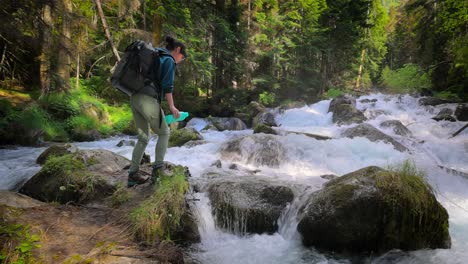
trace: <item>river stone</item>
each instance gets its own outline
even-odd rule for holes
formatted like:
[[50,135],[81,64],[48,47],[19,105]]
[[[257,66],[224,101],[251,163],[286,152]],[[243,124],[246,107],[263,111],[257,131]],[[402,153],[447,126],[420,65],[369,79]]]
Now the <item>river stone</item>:
[[98,130],[94,129],[89,130],[85,129],[78,128],[74,128],[71,132],[72,139],[75,141],[82,142],[91,141],[95,141],[101,139],[101,134]]
[[363,115],[363,113],[350,104],[340,104],[333,107],[333,114],[332,121],[340,125],[344,124],[361,123],[368,119]]
[[452,115],[454,113],[453,110],[452,110],[449,108],[445,108],[441,109],[437,115]]
[[57,145],[54,145],[50,147],[40,154],[36,161],[37,164],[43,165],[50,156],[60,156],[68,154],[77,152],[78,148],[73,145],[69,144],[61,144]]
[[117,184],[126,184],[127,177],[127,173],[123,168],[131,162],[127,159],[108,150],[82,150],[71,154],[60,156],[53,160],[49,158],[40,171],[31,178],[20,190],[20,192],[36,199],[48,202],[57,201],[61,203],[73,202],[78,203],[85,203],[111,195],[116,188]]
[[132,146],[134,147],[136,143],[135,142],[134,140],[121,140],[121,142],[120,140],[116,146],[119,147],[128,146]]
[[422,98],[419,100],[419,104],[425,106],[434,106],[442,104],[451,103],[455,102],[453,101],[432,97],[424,97],[426,98]]
[[430,187],[420,178],[414,179],[419,176],[401,176],[401,174],[389,173],[377,167],[367,167],[343,176],[327,183],[325,188],[311,194],[307,201],[300,209],[297,230],[301,234],[304,245],[337,252],[352,253],[358,253],[371,252],[379,254],[395,248],[406,250],[415,250],[429,248],[450,248],[450,238],[448,228],[448,215],[446,210],[436,199]]
[[272,113],[268,112],[261,112],[254,118],[252,123],[252,127],[256,127],[258,125],[274,126],[277,126],[274,115]]
[[393,128],[393,132],[398,135],[403,136],[411,136],[412,134],[412,132],[407,128],[398,120],[388,120],[380,123],[379,126],[382,127],[386,128],[391,127]]
[[352,107],[356,107],[356,99],[350,96],[346,95],[341,95],[331,100],[329,107],[328,112],[332,112],[334,113],[337,111],[336,106],[344,104],[348,104],[354,106]]
[[358,102],[362,103],[373,103],[377,102],[377,99],[363,99]]
[[445,121],[456,122],[456,121],[455,117],[452,116],[448,114],[440,114],[434,117],[432,117],[433,120],[438,121]]
[[384,142],[392,144],[397,151],[403,152],[408,150],[407,148],[395,140],[391,137],[385,134],[371,125],[369,124],[360,124],[354,127],[349,128],[342,132],[342,136],[350,138],[359,137],[364,137],[368,139],[373,142],[380,141],[384,141]]
[[190,141],[195,140],[202,140],[203,138],[199,132],[195,129],[191,127],[185,127],[185,128],[174,130],[172,130],[170,135],[169,142],[169,147],[180,146],[181,146]]
[[282,144],[278,141],[276,136],[264,134],[256,134],[242,137],[228,141],[221,148],[221,153],[223,158],[232,159],[235,161],[244,161],[247,163],[258,165],[264,165],[272,167],[278,167],[281,162],[286,159],[286,150]]
[[456,117],[458,121],[468,121],[468,104],[459,104],[456,109],[455,112],[455,117]]
[[213,124],[219,131],[232,130],[243,130],[248,129],[246,125],[243,121],[238,118],[234,117],[227,118],[223,117],[209,117],[207,120]]
[[278,230],[278,219],[288,203],[292,202],[294,195],[290,188],[277,183],[258,178],[248,177],[242,177],[234,179],[225,179],[211,182],[208,188],[208,192],[217,226],[221,228],[232,232],[236,234],[257,233],[267,233],[272,234]]

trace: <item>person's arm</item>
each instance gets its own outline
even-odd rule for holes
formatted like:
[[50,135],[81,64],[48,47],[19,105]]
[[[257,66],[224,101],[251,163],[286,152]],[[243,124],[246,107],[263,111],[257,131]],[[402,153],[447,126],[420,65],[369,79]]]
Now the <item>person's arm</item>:
[[167,103],[168,101],[169,108],[171,112],[175,119],[179,118],[180,114],[179,110],[174,106],[174,103],[172,93],[166,93],[165,96]]

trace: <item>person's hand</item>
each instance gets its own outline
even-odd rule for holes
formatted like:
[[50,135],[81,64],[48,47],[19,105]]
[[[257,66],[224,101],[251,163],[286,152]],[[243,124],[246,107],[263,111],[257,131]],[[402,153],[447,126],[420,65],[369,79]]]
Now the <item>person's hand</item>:
[[180,113],[178,109],[174,106],[172,106],[171,108],[170,106],[170,110],[174,118],[177,119],[180,117]]

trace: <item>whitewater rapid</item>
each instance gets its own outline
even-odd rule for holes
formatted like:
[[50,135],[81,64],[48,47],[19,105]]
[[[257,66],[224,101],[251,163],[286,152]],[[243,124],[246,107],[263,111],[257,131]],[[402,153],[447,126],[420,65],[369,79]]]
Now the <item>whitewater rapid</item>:
[[[409,148],[410,152],[400,152],[394,149],[392,145],[381,142],[372,142],[364,138],[341,138],[340,133],[345,129],[353,126],[338,126],[332,123],[332,113],[326,113],[331,100],[325,100],[318,103],[284,111],[274,110],[278,130],[312,133],[334,138],[323,142],[303,135],[290,134],[277,137],[287,151],[286,159],[280,162],[278,167],[261,166],[242,159],[234,161],[223,157],[219,152],[223,143],[231,139],[252,134],[252,130],[234,131],[201,131],[205,144],[190,147],[174,147],[167,150],[166,161],[188,166],[193,178],[202,177],[207,170],[213,170],[212,164],[220,159],[223,165],[220,170],[229,170],[228,166],[234,162],[243,170],[260,170],[259,177],[271,178],[309,186],[309,191],[319,190],[326,181],[319,176],[326,174],[334,174],[339,176],[370,165],[385,167],[398,165],[408,159],[414,162],[416,166],[426,172],[428,181],[434,189],[438,199],[449,213],[450,234],[452,238],[452,249],[423,250],[408,252],[390,252],[382,256],[372,256],[367,261],[374,263],[468,263],[468,223],[468,178],[450,173],[439,167],[440,165],[463,172],[468,174],[468,129],[452,139],[448,137],[467,123],[461,122],[435,121],[431,119],[443,108],[455,109],[456,104],[450,104],[435,106],[419,106],[418,99],[410,96],[394,96],[379,94],[373,94],[357,98],[357,107],[370,119],[366,122],[381,130]],[[202,242],[195,246],[191,257],[200,263],[349,263],[353,260],[337,256],[330,256],[302,246],[295,227],[298,200],[289,205],[280,220],[280,231],[272,235],[251,235],[240,237],[217,229],[211,211],[211,205],[205,193],[197,193],[195,206]],[[15,150],[0,150],[0,189],[15,189],[41,168],[33,162],[45,148],[19,148]],[[118,137],[95,142],[74,143],[79,149],[107,149],[130,159],[132,147],[115,147],[121,139],[135,139],[130,137]],[[398,120],[412,132],[413,137],[407,138],[395,134],[391,128],[380,128],[379,124],[386,120]],[[194,118],[188,125],[200,131],[207,124],[205,120]],[[153,137],[146,151],[154,161],[155,141]],[[364,99],[377,100],[369,103],[359,102]]]

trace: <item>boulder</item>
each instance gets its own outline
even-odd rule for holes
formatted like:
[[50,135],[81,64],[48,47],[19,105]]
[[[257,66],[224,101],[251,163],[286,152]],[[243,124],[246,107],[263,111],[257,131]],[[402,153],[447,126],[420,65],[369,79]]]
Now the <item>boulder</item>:
[[42,169],[29,180],[20,190],[20,192],[36,199],[48,202],[57,201],[61,203],[73,202],[78,203],[85,203],[111,195],[116,188],[117,184],[125,184],[127,179],[127,173],[123,168],[131,162],[123,157],[107,150],[82,150],[74,153],[47,159]]
[[443,99],[432,97],[424,97],[419,100],[419,104],[425,106],[434,106],[442,104],[451,103],[455,102],[454,101]]
[[37,164],[43,165],[50,156],[60,156],[77,152],[78,148],[70,144],[61,144],[57,145],[54,145],[50,147],[40,154],[36,161]]
[[259,124],[254,127],[253,132],[254,134],[258,133],[262,133],[267,134],[277,135],[276,131],[270,126],[263,124]]
[[445,108],[441,109],[437,115],[453,115],[454,112],[449,108]]
[[358,102],[362,103],[373,103],[377,102],[377,99],[363,99]]
[[382,253],[392,249],[413,250],[428,248],[449,248],[451,244],[448,227],[448,215],[446,210],[436,199],[430,186],[419,176],[385,171],[377,167],[367,167],[340,177],[327,183],[325,189],[312,193],[306,202],[300,209],[297,230],[301,234],[304,245],[337,252],[350,253]]
[[279,109],[279,113],[283,113],[287,110],[292,109],[299,108],[303,107],[307,105],[306,102],[302,101],[291,101],[280,105]]
[[354,106],[352,107],[356,107],[356,99],[350,96],[345,95],[341,95],[331,100],[328,112],[332,112],[335,113],[336,111],[336,106],[344,104],[348,104]]
[[208,120],[210,122],[220,131],[229,130],[241,130],[248,129],[246,125],[243,121],[238,118],[233,117],[229,118],[219,117],[209,117]]
[[277,126],[274,115],[272,113],[268,112],[262,112],[258,114],[257,115],[253,120],[252,125],[252,127],[256,127],[258,125],[274,126]]
[[188,142],[192,140],[202,140],[203,138],[200,133],[193,128],[189,127],[188,127],[180,129],[174,130],[171,131],[171,132],[169,140],[169,147],[180,146],[181,146]]
[[[365,121],[367,119],[362,112],[357,109],[351,104],[341,104],[333,106],[333,114],[332,121],[340,125],[344,124],[361,123]],[[330,109],[332,108],[331,106]]]
[[224,158],[236,161],[243,161],[247,163],[251,163],[257,165],[264,165],[272,167],[278,167],[282,160],[286,160],[286,150],[280,142],[278,141],[276,136],[264,134],[256,134],[242,137],[228,141],[221,148],[221,154]]
[[278,230],[278,219],[288,203],[292,202],[294,195],[290,188],[277,183],[258,178],[245,177],[234,179],[224,179],[211,182],[208,188],[208,192],[217,226],[221,228],[237,234],[256,233],[267,233],[272,234]]
[[468,104],[459,104],[456,109],[455,112],[455,117],[456,117],[458,121],[468,121]]
[[438,121],[445,121],[456,122],[457,120],[452,116],[448,114],[444,114],[440,115],[440,114],[434,117],[432,117],[433,120]]
[[72,139],[79,142],[94,141],[101,139],[101,133],[97,130],[93,129],[89,130],[83,130],[76,128],[71,132]]
[[0,191],[0,206],[6,206],[16,208],[30,208],[43,206],[47,205],[44,203],[27,196],[22,194],[9,191]]
[[342,134],[342,136],[351,138],[358,137],[364,137],[374,142],[377,141],[383,141],[391,144],[399,151],[403,152],[408,150],[407,148],[395,140],[391,137],[385,134],[371,125],[369,124],[361,124],[354,127],[346,129]]
[[412,135],[412,132],[407,128],[398,120],[387,120],[382,122],[378,125],[381,127],[386,128],[390,127],[393,128],[393,132],[398,135],[407,137]]
[[366,112],[368,113],[368,117],[371,119],[375,119],[377,117],[381,115],[389,115],[390,113],[384,110],[378,109],[367,109]]

